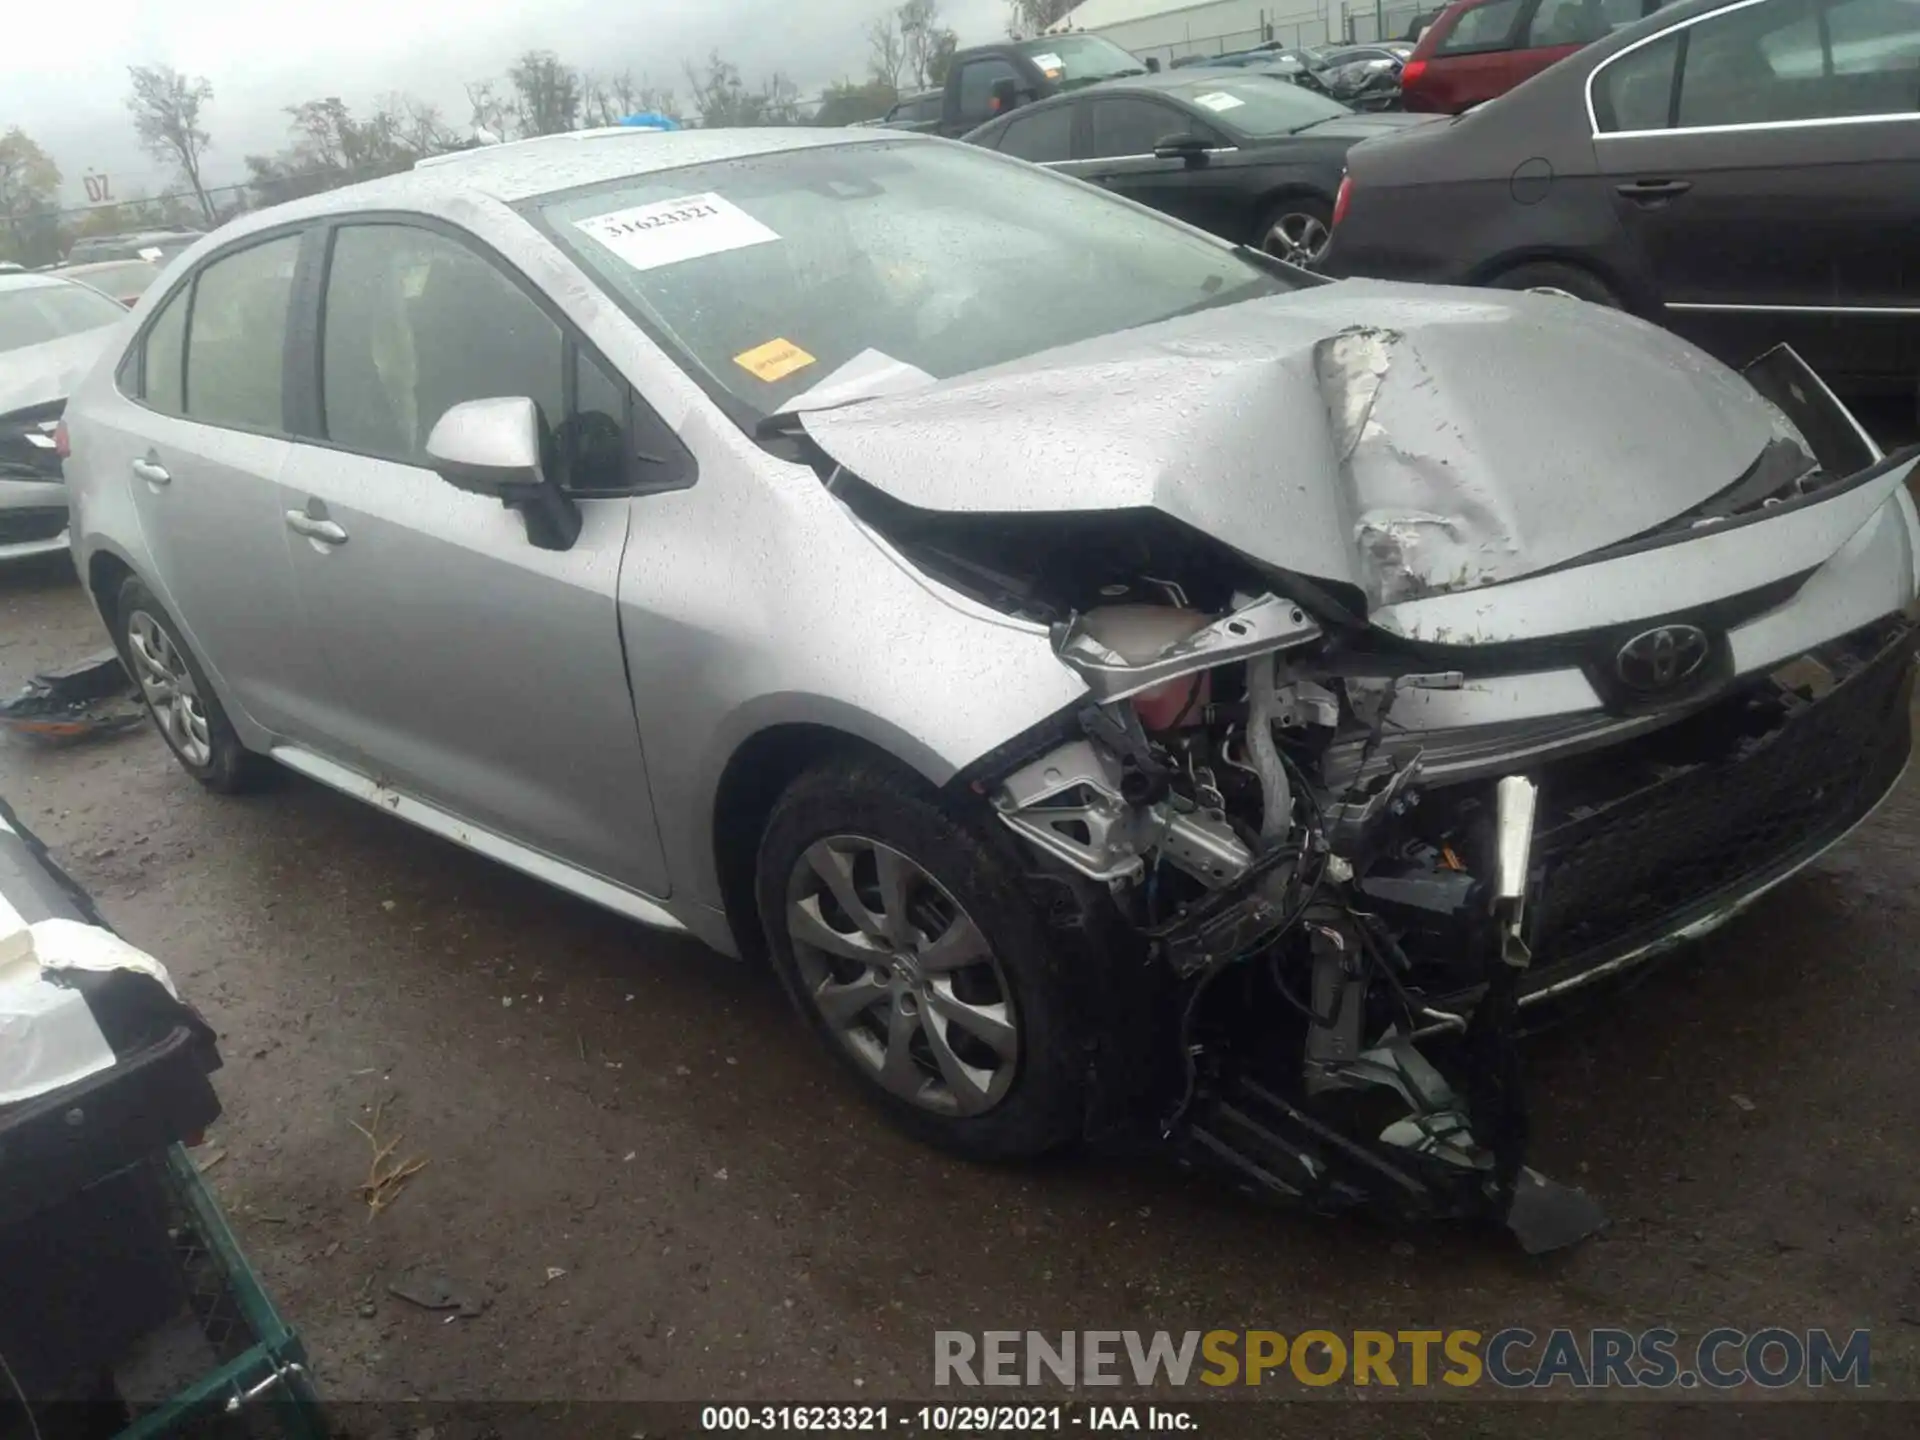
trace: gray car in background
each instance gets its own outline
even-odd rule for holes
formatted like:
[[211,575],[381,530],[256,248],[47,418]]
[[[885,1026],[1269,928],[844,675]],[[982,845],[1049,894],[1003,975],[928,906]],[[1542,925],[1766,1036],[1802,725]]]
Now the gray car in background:
[[67,548],[67,492],[63,482],[56,429],[71,388],[90,367],[127,311],[121,304],[90,287],[54,274],[15,272],[0,273],[0,563]]
[[1591,1202],[1527,1170],[1516,1039],[1525,1013],[1714,928],[1832,844],[1880,802],[1906,763],[1919,526],[1905,488],[1914,456],[1884,457],[1790,352],[1739,375],[1640,320],[1551,297],[1322,280],[1123,200],[978,148],[894,132],[835,129],[615,135],[471,155],[241,218],[185,255],[70,403],[76,554],[82,575],[181,765],[212,789],[241,789],[278,763],[639,921],[773,963],[809,1027],[872,1099],[911,1132],[975,1157],[1032,1155],[1092,1131],[1134,1130],[1274,1194],[1416,1215],[1495,1215],[1534,1249],[1569,1242],[1598,1221]]

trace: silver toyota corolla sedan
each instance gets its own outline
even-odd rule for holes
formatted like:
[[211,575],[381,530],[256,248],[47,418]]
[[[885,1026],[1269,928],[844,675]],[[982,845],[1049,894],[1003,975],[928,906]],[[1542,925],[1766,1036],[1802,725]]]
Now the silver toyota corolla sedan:
[[789,130],[565,137],[488,150],[244,218],[179,259],[68,407],[78,566],[182,766],[213,789],[239,789],[278,763],[631,917],[773,963],[823,1044],[902,1125],[973,1156],[1029,1155],[1086,1134],[1143,1135],[1272,1194],[1414,1216],[1495,1215],[1540,1249],[1590,1229],[1594,1202],[1527,1169],[1515,1040],[1563,996],[1713,928],[1836,842],[1885,796],[1906,763],[1917,552],[1911,453],[1887,459],[1790,351],[1737,374],[1646,323],[1555,297],[1321,280],[1089,188],[979,149],[893,132]]

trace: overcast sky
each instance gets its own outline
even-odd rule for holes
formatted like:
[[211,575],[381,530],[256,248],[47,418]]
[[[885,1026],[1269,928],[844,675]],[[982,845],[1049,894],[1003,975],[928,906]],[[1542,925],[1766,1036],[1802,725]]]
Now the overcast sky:
[[[602,71],[630,68],[689,96],[681,64],[719,47],[751,83],[778,67],[810,94],[832,79],[862,76],[868,55],[862,28],[887,8],[886,0],[470,0],[332,0],[268,10],[246,0],[10,0],[0,56],[0,132],[17,124],[42,145],[62,169],[65,204],[84,203],[81,177],[91,169],[109,175],[114,196],[172,188],[171,175],[140,151],[125,104],[128,65],[160,62],[211,81],[215,95],[202,120],[212,139],[203,178],[211,185],[245,179],[244,154],[278,150],[287,144],[285,106],[334,94],[358,111],[389,90],[403,90],[439,104],[449,120],[464,129],[469,117],[463,82],[504,72],[515,56],[529,48],[551,49],[569,64]],[[943,18],[967,45],[1004,33],[1006,0],[942,0]]]

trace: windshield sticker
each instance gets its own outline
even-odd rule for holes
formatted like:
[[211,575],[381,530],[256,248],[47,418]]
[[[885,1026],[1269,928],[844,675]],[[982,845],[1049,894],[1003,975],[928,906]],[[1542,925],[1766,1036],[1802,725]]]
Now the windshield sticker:
[[1245,104],[1244,100],[1225,92],[1213,92],[1195,97],[1194,103],[1215,112],[1221,112],[1240,107]]
[[776,339],[735,356],[734,362],[766,383],[775,383],[816,362],[816,358],[788,340]]
[[575,221],[573,225],[634,269],[643,271],[781,239],[780,235],[716,193],[706,193],[657,202]]
[[1032,63],[1050,78],[1057,77],[1064,67],[1061,57],[1055,54],[1046,53],[1030,57]]

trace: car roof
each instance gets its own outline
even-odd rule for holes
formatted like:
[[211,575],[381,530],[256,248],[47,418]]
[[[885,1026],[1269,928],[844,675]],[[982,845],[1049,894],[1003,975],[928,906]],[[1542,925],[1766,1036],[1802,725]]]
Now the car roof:
[[512,205],[535,196],[713,162],[837,146],[940,142],[907,131],[798,127],[655,131],[631,127],[610,127],[474,148],[441,156],[406,171],[279,204],[238,218],[214,233],[219,243],[291,222],[356,211],[399,210],[459,218],[460,209],[478,199]]
[[125,258],[84,262],[63,267],[62,274],[68,277],[73,277],[99,273],[110,270],[123,270],[129,267],[143,265],[157,272],[161,268],[152,261],[137,256]]
[[1090,84],[1022,106],[988,123],[998,125],[1013,117],[1026,114],[1039,108],[1059,106],[1092,96],[1133,91],[1159,93],[1184,90],[1196,84],[1244,81],[1255,71],[1248,67],[1195,65],[1168,72],[1119,77]]
[[60,274],[26,271],[0,271],[0,292],[73,285],[77,283]]

